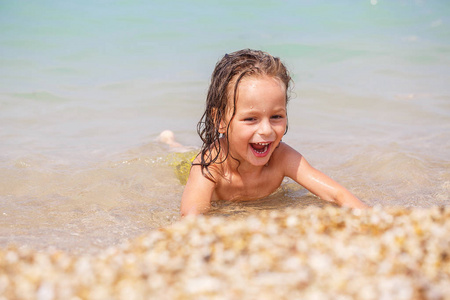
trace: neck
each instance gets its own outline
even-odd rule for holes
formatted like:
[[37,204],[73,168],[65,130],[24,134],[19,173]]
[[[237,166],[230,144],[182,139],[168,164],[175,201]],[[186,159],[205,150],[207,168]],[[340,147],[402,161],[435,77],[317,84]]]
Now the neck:
[[236,158],[233,158],[233,156],[231,152],[230,154],[226,141],[223,141],[222,146],[224,158],[228,153],[228,155],[224,163],[229,172],[237,174],[243,176],[251,174],[258,174],[262,172],[267,165],[259,166],[252,165],[244,161],[240,161]]

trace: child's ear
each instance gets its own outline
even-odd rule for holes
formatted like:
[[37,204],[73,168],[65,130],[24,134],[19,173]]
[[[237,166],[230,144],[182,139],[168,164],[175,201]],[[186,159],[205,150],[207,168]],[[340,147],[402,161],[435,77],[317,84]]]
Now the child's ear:
[[219,124],[219,128],[218,132],[222,134],[225,134],[227,129],[227,125],[225,121],[222,119],[221,119]]
[[[219,125],[218,132],[222,134],[226,133],[227,125],[227,124],[223,118],[221,118],[219,122]],[[214,119],[214,123],[218,122],[217,121],[218,116],[219,117],[217,113],[217,108],[213,108],[212,110],[212,114]]]

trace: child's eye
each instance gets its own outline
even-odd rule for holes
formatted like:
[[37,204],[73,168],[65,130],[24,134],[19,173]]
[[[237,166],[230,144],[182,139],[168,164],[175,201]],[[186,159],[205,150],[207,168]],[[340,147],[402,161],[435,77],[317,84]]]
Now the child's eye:
[[251,122],[251,121],[255,121],[255,118],[251,117],[247,117],[249,118],[244,118],[244,121]]
[[275,119],[281,119],[285,117],[281,115],[280,115],[275,115],[270,118]]

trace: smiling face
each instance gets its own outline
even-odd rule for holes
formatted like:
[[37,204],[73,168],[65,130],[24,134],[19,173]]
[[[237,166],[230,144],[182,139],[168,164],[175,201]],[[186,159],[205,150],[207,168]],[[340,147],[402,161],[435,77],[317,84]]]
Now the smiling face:
[[[226,124],[229,124],[228,135],[229,145],[229,149],[231,156],[239,160],[242,164],[246,162],[254,166],[263,166],[267,164],[273,152],[279,144],[286,130],[287,121],[286,102],[286,88],[282,82],[277,78],[265,76],[253,76],[242,79],[239,84],[237,92],[236,108],[234,117],[232,117],[232,109],[230,109],[220,129],[221,133],[226,133]],[[232,106],[232,99],[229,99],[230,106]]]

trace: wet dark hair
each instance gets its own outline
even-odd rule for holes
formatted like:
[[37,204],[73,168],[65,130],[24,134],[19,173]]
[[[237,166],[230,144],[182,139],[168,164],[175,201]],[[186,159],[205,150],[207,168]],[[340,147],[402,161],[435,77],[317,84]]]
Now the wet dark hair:
[[[226,129],[227,134],[231,120],[235,115],[238,85],[243,78],[254,76],[267,76],[277,78],[286,86],[286,105],[288,101],[288,94],[291,78],[285,66],[279,58],[262,51],[249,49],[244,49],[226,55],[217,63],[211,77],[211,81],[207,95],[205,111],[197,126],[197,131],[203,143],[200,154],[200,162],[195,165],[201,165],[203,175],[214,181],[213,177],[208,168],[212,163],[222,163],[228,158],[228,152],[222,161],[218,162],[219,157],[222,150],[219,140],[220,136],[219,129],[221,120],[225,119],[229,97],[233,94],[233,108],[232,115]],[[228,144],[228,134],[225,135]]]

